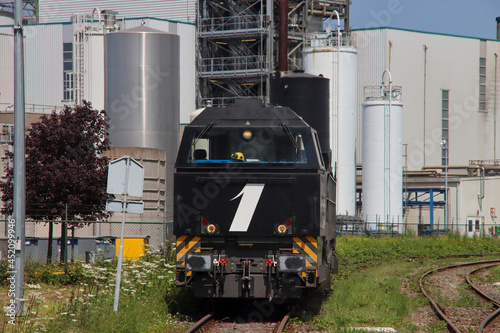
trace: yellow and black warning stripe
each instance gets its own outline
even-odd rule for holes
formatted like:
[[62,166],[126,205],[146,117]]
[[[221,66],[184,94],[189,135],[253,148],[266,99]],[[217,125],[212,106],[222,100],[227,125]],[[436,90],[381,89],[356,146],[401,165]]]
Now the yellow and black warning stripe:
[[182,235],[177,238],[176,251],[177,256],[176,261],[177,267],[185,265],[186,256],[191,253],[200,252],[200,245],[201,245],[199,236],[194,236]]
[[[303,237],[293,237],[293,253],[297,254],[301,254],[305,256],[306,260],[306,269],[310,269],[316,267],[317,259],[317,241],[314,237],[308,236]],[[302,274],[303,275],[307,274],[304,271]],[[317,269],[316,272],[317,274]]]

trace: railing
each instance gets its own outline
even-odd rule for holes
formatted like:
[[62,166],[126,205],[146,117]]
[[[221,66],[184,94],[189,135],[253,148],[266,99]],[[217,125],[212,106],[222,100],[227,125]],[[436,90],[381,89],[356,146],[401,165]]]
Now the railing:
[[473,165],[490,166],[500,166],[500,160],[498,159],[494,160],[469,160],[469,165]]
[[264,100],[264,96],[235,96],[233,97],[220,97],[202,98],[201,102],[203,106],[225,106],[232,103],[237,99],[259,99]]
[[221,17],[217,17],[200,19],[198,30],[200,36],[222,36],[227,34],[236,35],[238,31],[242,34],[257,33],[265,33],[267,30],[266,26],[268,22],[265,15],[242,15],[244,16]]
[[213,77],[218,76],[222,77],[235,76],[242,76],[262,74],[268,73],[267,64],[268,66],[267,56],[254,55],[252,56],[230,57],[210,58],[200,59],[198,68],[200,77]]
[[334,5],[342,4],[346,5],[349,4],[349,0],[317,0],[315,1],[321,4]]
[[[338,44],[337,31],[334,30],[330,33],[317,33],[307,34],[305,37],[305,47],[336,47]],[[349,33],[350,34],[342,34],[340,40],[340,45],[347,47],[356,47],[356,40],[355,36]]]
[[[389,87],[380,85],[378,86],[370,86],[364,87],[364,100],[372,100],[387,99],[389,95]],[[401,101],[402,95],[402,86],[392,86],[391,99],[397,101]]]
[[391,218],[385,219],[380,216],[373,216],[351,221],[346,221],[337,216],[336,230],[337,234],[352,235],[383,236],[398,236],[406,233],[415,234],[421,236],[440,236],[449,233],[455,233],[470,237],[500,237],[500,226],[492,222],[489,223],[484,221],[479,224],[474,225],[470,225],[467,220],[452,218],[446,224],[443,219],[438,218],[431,222],[428,217],[423,217],[421,221],[404,218]]
[[[37,104],[32,104],[26,103],[25,106],[25,112],[28,113],[45,113],[49,114],[53,112],[54,110],[57,114],[58,113],[64,109],[64,106],[56,106]],[[13,104],[5,103],[0,103],[0,118],[2,113],[5,114],[10,113],[14,111],[14,106]]]

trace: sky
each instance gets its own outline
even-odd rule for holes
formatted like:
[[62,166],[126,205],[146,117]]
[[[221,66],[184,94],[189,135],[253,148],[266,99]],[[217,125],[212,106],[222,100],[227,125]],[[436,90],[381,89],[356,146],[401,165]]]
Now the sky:
[[500,17],[500,0],[353,0],[350,9],[351,28],[355,29],[379,27],[389,27],[439,33],[488,39],[496,39],[496,17]]

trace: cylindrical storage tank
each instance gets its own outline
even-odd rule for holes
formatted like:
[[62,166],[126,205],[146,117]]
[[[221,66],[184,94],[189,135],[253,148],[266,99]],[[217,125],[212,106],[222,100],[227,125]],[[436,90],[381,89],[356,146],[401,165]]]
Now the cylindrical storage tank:
[[329,79],[315,75],[302,73],[297,73],[283,74],[270,79],[270,102],[275,105],[288,107],[301,117],[312,127],[317,131],[322,151],[326,153],[330,153],[329,124]]
[[[304,49],[303,54],[304,69],[306,73],[321,75],[330,79],[330,138],[330,144],[332,148],[332,164],[336,165],[337,179],[337,215],[356,216],[356,149],[357,127],[357,50],[352,46],[341,46],[339,51],[336,46],[329,45],[336,39],[319,38],[311,40],[311,46]],[[338,103],[338,117],[336,116]],[[345,40],[346,44],[351,40]],[[339,66],[336,65],[339,58]],[[339,75],[336,74],[339,67]]]
[[179,36],[143,26],[105,35],[105,103],[110,121],[109,137],[111,145],[116,146],[159,148],[166,151],[166,195],[165,208],[167,221],[172,219],[173,209],[173,179],[174,165],[178,147],[179,115],[179,59],[180,55]]
[[15,22],[14,13],[5,11],[0,11],[0,25],[14,25]]
[[373,231],[403,232],[403,216],[402,212],[403,192],[402,131],[403,105],[401,101],[401,92],[400,88],[393,89],[390,104],[388,98],[383,96],[383,91],[379,88],[374,90],[379,92],[366,97],[363,106],[363,131],[362,154],[363,158],[362,189],[362,204],[363,218],[367,223],[367,229]]

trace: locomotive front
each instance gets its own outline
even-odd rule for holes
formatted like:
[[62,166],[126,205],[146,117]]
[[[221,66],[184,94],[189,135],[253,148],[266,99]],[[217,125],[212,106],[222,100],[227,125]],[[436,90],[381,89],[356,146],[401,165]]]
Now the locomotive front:
[[331,273],[337,266],[334,253],[335,241],[335,182],[323,162],[316,132],[289,108],[266,106],[255,100],[241,100],[229,107],[208,107],[185,129],[179,150],[174,178],[174,229],[177,245],[176,282],[178,286],[192,286],[195,297],[220,298],[300,298],[306,289],[329,283]]

